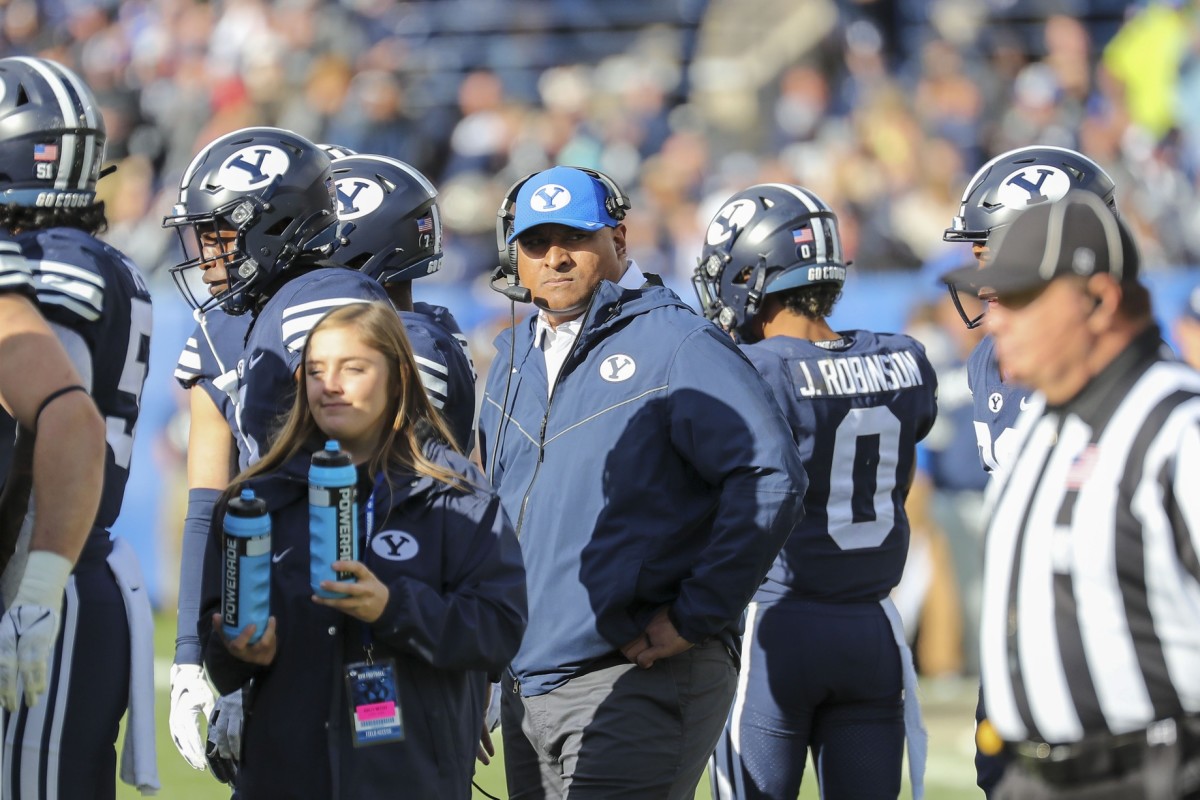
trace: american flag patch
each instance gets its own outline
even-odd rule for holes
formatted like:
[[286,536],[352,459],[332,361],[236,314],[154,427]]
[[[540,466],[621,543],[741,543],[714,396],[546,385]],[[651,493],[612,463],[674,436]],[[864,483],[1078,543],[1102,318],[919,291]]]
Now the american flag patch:
[[1090,477],[1095,467],[1099,455],[1097,445],[1089,444],[1071,463],[1066,476],[1066,489],[1073,491],[1079,490]]
[[814,242],[814,235],[811,227],[804,227],[806,228],[797,229],[792,231],[794,243],[798,245]]
[[35,162],[54,161],[58,160],[59,148],[57,144],[34,144],[33,158]]
[[423,217],[418,219],[417,224],[418,232],[425,233],[431,232],[433,226],[431,217]]

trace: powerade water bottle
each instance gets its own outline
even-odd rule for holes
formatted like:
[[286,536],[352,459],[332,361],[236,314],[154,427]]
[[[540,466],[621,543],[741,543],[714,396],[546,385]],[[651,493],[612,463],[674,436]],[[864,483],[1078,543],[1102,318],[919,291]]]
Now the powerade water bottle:
[[353,581],[357,579],[350,573],[333,571],[332,563],[339,560],[358,560],[356,483],[357,474],[349,453],[341,450],[337,441],[331,440],[326,443],[324,450],[314,453],[309,473],[310,580],[313,591],[322,598],[341,598],[347,595],[320,589],[320,582],[324,580]]
[[222,611],[224,633],[234,639],[247,627],[253,624],[256,629],[250,642],[256,642],[262,637],[268,622],[270,611],[269,605],[271,561],[271,524],[265,501],[256,497],[252,489],[244,487],[239,497],[232,498],[228,503],[223,523],[224,580],[222,586]]

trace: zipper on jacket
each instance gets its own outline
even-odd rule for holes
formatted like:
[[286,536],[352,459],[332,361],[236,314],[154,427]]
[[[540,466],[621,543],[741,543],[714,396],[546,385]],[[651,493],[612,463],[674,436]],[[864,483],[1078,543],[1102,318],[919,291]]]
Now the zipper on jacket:
[[[554,383],[550,388],[546,410],[541,423],[539,434],[537,463],[522,500],[519,515],[515,527],[515,534],[520,541],[526,511],[530,497],[544,459],[544,453],[549,414],[553,403],[560,377],[572,359],[585,332],[584,325],[581,324],[579,332],[575,338],[555,378]],[[598,294],[599,284],[593,292],[581,317],[586,322],[592,306]],[[620,307],[619,303],[614,305],[613,311],[605,321],[606,323]]]

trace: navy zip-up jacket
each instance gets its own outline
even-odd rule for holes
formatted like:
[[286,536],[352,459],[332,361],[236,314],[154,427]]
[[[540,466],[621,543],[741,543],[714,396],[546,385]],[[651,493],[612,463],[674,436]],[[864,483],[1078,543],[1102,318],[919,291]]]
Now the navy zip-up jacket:
[[482,461],[520,537],[528,579],[530,626],[510,669],[524,695],[547,693],[639,636],[652,615],[665,605],[679,634],[694,644],[719,636],[733,649],[738,648],[742,612],[802,513],[807,478],[793,437],[768,386],[725,334],[692,311],[669,289],[650,285],[633,291],[603,280],[584,315],[580,333],[549,398],[545,357],[534,342],[535,318],[518,326],[510,375],[510,330],[499,335],[482,407],[479,434]]
[[[236,793],[243,798],[377,798],[412,797],[469,798],[489,673],[500,673],[518,647],[526,620],[525,582],[519,547],[510,524],[495,495],[483,488],[468,494],[423,476],[392,475],[395,494],[389,501],[387,488],[376,491],[375,530],[359,558],[390,588],[385,613],[369,627],[375,660],[394,657],[405,740],[356,748],[352,743],[343,665],[365,660],[366,624],[311,600],[306,472],[312,456],[304,452],[275,473],[254,479],[249,483],[267,502],[272,524],[271,613],[277,617],[277,654],[269,668],[252,665],[230,656],[220,635],[212,635],[211,615],[220,609],[221,535],[209,535],[205,563],[200,631],[207,671],[222,694],[255,680],[245,693],[245,724]],[[428,443],[425,454],[483,487],[486,479],[468,461],[440,444]],[[360,512],[374,488],[360,467]],[[218,508],[212,531],[219,531],[223,515]],[[360,513],[360,531],[365,532],[365,515]]]

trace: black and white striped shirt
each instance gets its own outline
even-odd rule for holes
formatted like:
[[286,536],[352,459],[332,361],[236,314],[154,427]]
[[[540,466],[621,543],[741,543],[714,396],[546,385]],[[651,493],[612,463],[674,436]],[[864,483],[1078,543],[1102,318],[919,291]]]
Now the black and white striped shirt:
[[986,508],[988,520],[981,635],[983,683],[989,718],[1005,741],[1073,742],[1084,736],[1138,730],[1159,719],[1200,712],[1200,424],[1200,373],[1160,355],[1158,330],[1142,334],[1074,399],[1063,407],[1048,407],[1039,393],[1017,423],[1017,460],[989,486]]

